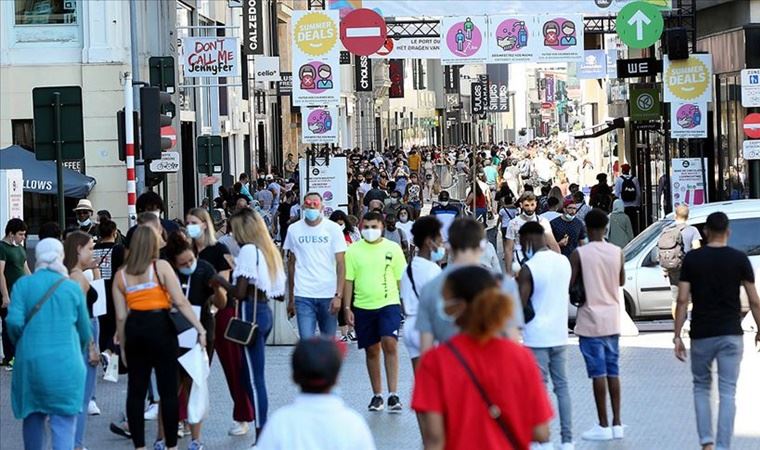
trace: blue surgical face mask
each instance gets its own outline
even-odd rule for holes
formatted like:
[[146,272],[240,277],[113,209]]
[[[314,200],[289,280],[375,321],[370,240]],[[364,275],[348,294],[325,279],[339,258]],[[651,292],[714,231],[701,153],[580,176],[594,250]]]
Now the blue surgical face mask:
[[458,317],[450,315],[445,311],[445,307],[446,301],[442,298],[436,302],[436,307],[437,313],[440,319],[446,322],[454,323]]
[[445,250],[446,249],[442,246],[436,248],[432,253],[431,251],[431,261],[436,262],[442,261],[446,254]]
[[189,267],[182,267],[177,270],[182,274],[186,276],[189,276],[193,274],[197,267],[197,260],[194,260],[191,266]]
[[199,224],[188,224],[186,228],[188,236],[192,239],[196,239],[200,237],[202,233],[202,226]]
[[304,216],[307,220],[311,221],[315,221],[319,218],[321,214],[320,210],[316,209],[304,209]]

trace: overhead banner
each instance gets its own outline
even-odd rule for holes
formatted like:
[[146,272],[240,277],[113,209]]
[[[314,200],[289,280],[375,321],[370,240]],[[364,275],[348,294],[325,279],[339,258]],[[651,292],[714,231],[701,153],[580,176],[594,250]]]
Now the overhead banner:
[[688,59],[671,61],[666,55],[664,59],[663,77],[664,91],[664,101],[673,103],[678,102],[687,102],[704,103],[712,101],[712,57],[708,54],[691,54]]
[[441,46],[440,58],[443,65],[469,64],[484,64],[488,58],[487,32],[488,24],[485,16],[456,16],[454,17],[444,17],[441,21],[441,35],[444,40]]
[[493,112],[506,112],[510,111],[509,101],[508,82],[509,78],[508,73],[508,64],[488,64],[486,70],[489,82],[489,94],[488,111]]
[[580,79],[602,79],[607,77],[607,52],[604,50],[585,50],[583,61],[577,68],[577,77]]
[[348,199],[347,162],[345,156],[330,157],[328,162],[323,158],[299,158],[299,170],[302,175],[299,178],[299,188],[301,193],[318,192],[322,197],[324,206],[323,215],[328,218],[333,212],[339,209],[348,212]]
[[672,203],[674,208],[682,204],[686,204],[690,206],[702,205],[708,202],[705,187],[706,174],[703,173],[703,169],[707,165],[702,163],[699,158],[673,158],[672,163],[671,188],[672,198]]
[[380,59],[439,59],[441,55],[441,37],[409,37],[395,38],[387,37],[384,46],[369,58]]
[[360,92],[372,92],[373,90],[372,61],[366,56],[357,56],[355,58],[354,70],[355,69],[354,77],[355,83],[355,91]]
[[304,123],[302,125],[302,142],[306,144],[333,144],[338,142],[338,119],[339,109],[336,107],[325,108],[321,107],[317,108],[301,107],[301,116]]
[[182,59],[183,73],[185,77],[209,77],[213,78],[224,77],[235,77],[240,75],[240,49],[237,38],[193,37],[182,37]]
[[671,138],[680,139],[707,138],[707,103],[699,103],[695,102],[691,103],[677,102],[670,103],[671,109]]
[[279,57],[273,57],[256,55],[258,56],[254,56],[254,77],[255,81],[272,82],[277,82],[281,80],[280,73],[280,64]]
[[543,63],[554,62],[582,62],[584,55],[584,23],[582,14],[570,14],[563,16],[547,15],[539,17],[539,24],[540,38],[537,62]]
[[389,61],[389,78],[391,84],[389,88],[389,98],[404,98],[404,60],[399,60],[395,59]]
[[244,53],[248,55],[260,55],[264,54],[263,35],[264,31],[263,24],[263,15],[262,4],[264,0],[244,0],[243,11],[243,19],[244,43],[243,48]]
[[338,11],[293,11],[292,18],[292,38],[293,70],[297,77],[293,86],[292,101],[294,106],[340,106],[340,55]]
[[539,50],[536,29],[538,25],[536,16],[493,15],[488,17],[489,26],[488,45],[489,62],[497,63],[502,62],[527,62],[534,61]]

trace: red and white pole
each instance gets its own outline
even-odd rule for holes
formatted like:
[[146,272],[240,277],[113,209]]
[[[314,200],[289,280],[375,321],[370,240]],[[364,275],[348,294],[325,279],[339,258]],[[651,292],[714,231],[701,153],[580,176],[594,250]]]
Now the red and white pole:
[[127,194],[128,222],[130,228],[136,224],[136,185],[135,162],[135,152],[133,110],[133,96],[132,75],[127,71],[124,80],[124,88],[125,112],[124,117],[125,129],[124,131],[126,148],[125,149],[126,162]]

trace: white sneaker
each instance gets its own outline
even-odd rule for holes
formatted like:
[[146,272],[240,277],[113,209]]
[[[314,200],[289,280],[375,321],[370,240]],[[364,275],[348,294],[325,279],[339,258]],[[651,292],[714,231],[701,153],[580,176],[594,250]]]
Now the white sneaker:
[[582,434],[582,439],[586,440],[597,441],[604,441],[613,439],[613,433],[611,427],[602,427],[599,425],[595,425],[594,427],[587,431]]
[[233,425],[227,433],[231,436],[242,436],[247,434],[249,430],[249,424],[246,422],[239,422],[235,421]]
[[157,419],[158,415],[158,404],[156,403],[151,403],[146,409],[144,413],[144,419],[147,420],[152,421]]
[[570,442],[571,443],[563,443],[561,446],[561,450],[575,450],[575,448],[574,443]]
[[90,400],[88,404],[88,415],[100,415],[101,411],[98,406],[94,400]]
[[613,426],[612,429],[613,438],[616,439],[623,439],[624,437],[624,425],[621,425],[617,426]]

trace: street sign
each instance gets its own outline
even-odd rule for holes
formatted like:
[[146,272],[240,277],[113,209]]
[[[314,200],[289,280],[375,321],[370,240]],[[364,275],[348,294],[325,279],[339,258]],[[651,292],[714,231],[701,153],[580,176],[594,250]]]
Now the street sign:
[[741,83],[742,91],[741,102],[743,107],[748,108],[760,107],[760,69],[745,69],[741,71]]
[[624,78],[641,77],[654,76],[663,71],[663,66],[662,61],[652,58],[642,58],[638,59],[617,59],[617,78]]
[[197,168],[199,173],[210,175],[214,173],[222,173],[223,169],[222,136],[215,136],[199,136],[197,139]]
[[[35,155],[37,160],[56,160],[56,143],[57,139],[55,131],[58,123],[60,127],[60,134],[62,161],[76,161],[84,159],[84,148],[82,102],[82,92],[80,86],[69,86],[65,87],[38,87],[33,89],[33,106]],[[55,100],[57,92],[58,94],[60,108],[56,114]]]
[[177,136],[176,129],[172,126],[165,126],[160,129],[162,139],[163,138],[168,138],[171,142],[171,146],[168,148],[172,148],[176,146]]
[[179,171],[180,165],[180,157],[179,152],[162,152],[161,159],[153,160],[149,163],[150,171],[156,173],[175,173]]
[[647,88],[634,85],[631,86],[630,95],[629,114],[631,121],[641,121],[658,120],[661,115],[661,103],[658,89],[654,88]]
[[371,9],[362,8],[354,10],[347,14],[340,22],[340,39],[346,49],[351,53],[362,56],[368,56],[373,54],[383,47],[385,43],[387,35],[387,30],[386,23],[383,17]]
[[746,116],[743,123],[743,128],[744,132],[749,138],[756,139],[760,139],[760,113],[753,113]]
[[745,140],[743,144],[743,158],[746,160],[760,160],[760,140]]
[[654,45],[659,39],[662,34],[664,27],[664,20],[660,9],[652,4],[642,1],[637,1],[626,5],[617,15],[616,24],[617,33],[623,43],[632,48],[642,49]]
[[176,84],[175,81],[175,64],[173,56],[149,57],[149,76],[151,86],[159,87],[160,90],[171,94],[174,93]]

